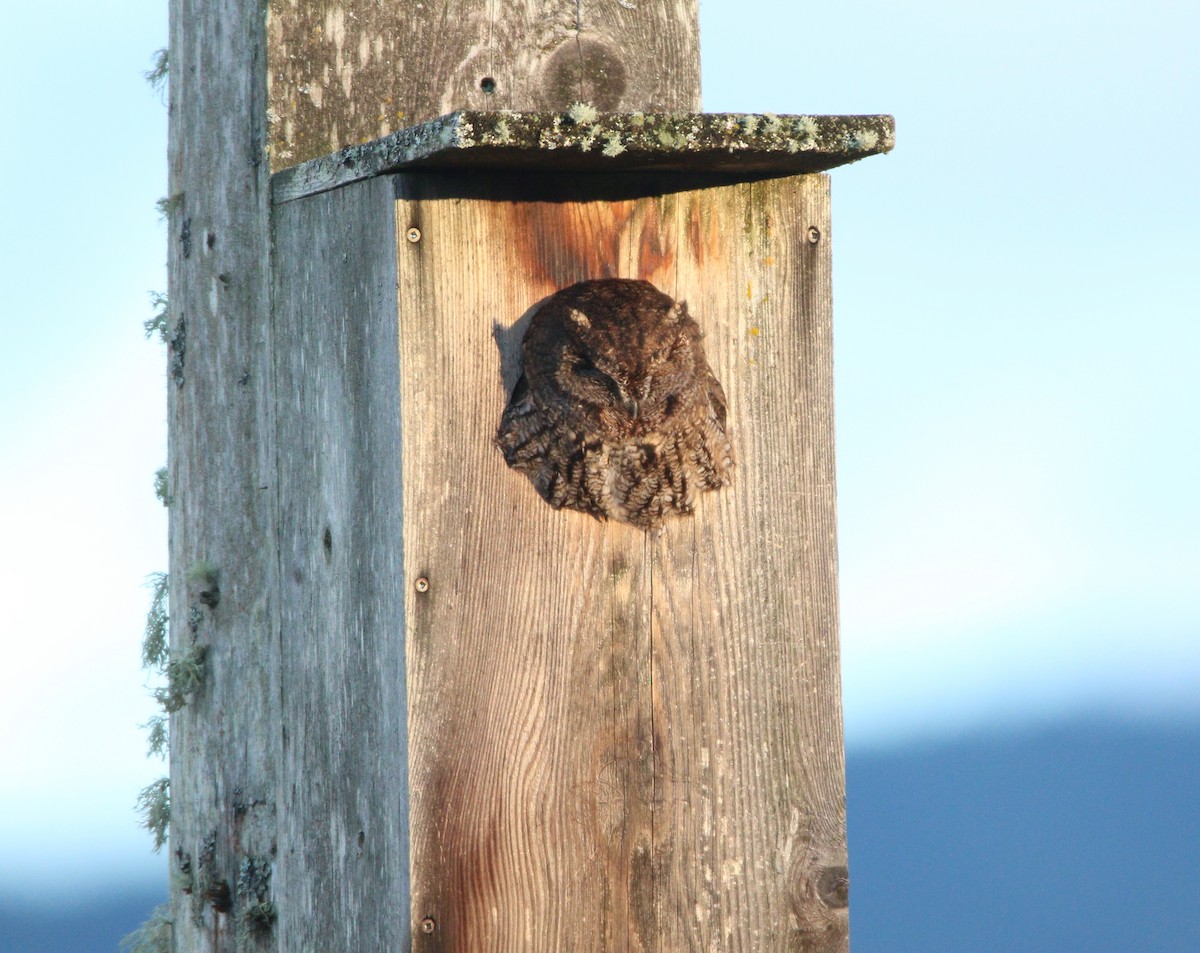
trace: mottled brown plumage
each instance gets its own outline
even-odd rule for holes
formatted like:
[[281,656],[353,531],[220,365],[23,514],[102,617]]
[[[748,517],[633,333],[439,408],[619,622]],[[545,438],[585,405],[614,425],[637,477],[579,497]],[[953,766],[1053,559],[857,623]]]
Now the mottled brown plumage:
[[692,513],[698,492],[727,485],[733,472],[733,450],[726,427],[726,396],[704,357],[699,327],[685,307],[643,280],[606,279],[581,282],[557,292],[533,315],[523,342],[523,369],[501,421],[496,440],[509,466],[527,474],[540,494],[555,508],[566,507],[626,522],[647,530],[659,528],[668,515]]

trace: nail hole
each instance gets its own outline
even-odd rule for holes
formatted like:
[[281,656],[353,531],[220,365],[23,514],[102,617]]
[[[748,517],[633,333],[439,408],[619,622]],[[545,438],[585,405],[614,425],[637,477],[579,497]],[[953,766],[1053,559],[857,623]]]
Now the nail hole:
[[322,541],[324,551],[326,559],[330,559],[332,554],[333,542],[331,530],[330,526],[326,526],[324,530]]
[[491,95],[495,93],[497,88],[496,80],[489,76],[485,76],[480,81],[480,88],[483,93]]

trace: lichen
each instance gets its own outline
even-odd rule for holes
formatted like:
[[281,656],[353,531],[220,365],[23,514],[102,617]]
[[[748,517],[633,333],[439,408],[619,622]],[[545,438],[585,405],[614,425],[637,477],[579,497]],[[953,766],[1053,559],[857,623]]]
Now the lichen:
[[877,131],[870,129],[861,129],[847,137],[847,144],[851,149],[859,151],[865,151],[874,149],[878,142],[879,137]]
[[169,577],[167,573],[160,572],[150,575],[148,582],[152,589],[151,604],[147,614],[142,645],[142,667],[161,671],[167,659]]
[[148,340],[156,335],[162,343],[169,343],[168,321],[169,311],[167,294],[159,291],[149,291],[148,295],[154,312],[150,318],[142,322],[145,336]]
[[164,507],[169,506],[173,502],[173,498],[170,493],[169,488],[169,481],[168,468],[164,466],[156,471],[154,477],[154,493]]
[[168,714],[182,709],[188,702],[189,697],[197,692],[204,683],[206,668],[207,645],[194,645],[191,649],[167,663],[165,671],[167,681],[166,685],[156,688],[153,693],[156,700]]
[[599,117],[599,113],[595,106],[590,103],[579,102],[575,102],[567,109],[567,116],[571,121],[577,125],[594,125],[597,121]]
[[269,934],[277,918],[277,911],[274,903],[268,900],[254,903],[244,908],[238,916],[237,921],[239,938],[244,941],[251,938],[257,939]]
[[148,722],[141,726],[147,730],[148,757],[164,757],[167,752],[169,739],[168,718],[163,715],[155,715]]
[[615,157],[626,151],[626,148],[622,141],[619,133],[613,132],[605,135],[605,144],[602,151],[603,155],[610,157]]
[[161,95],[165,88],[169,74],[169,51],[165,48],[160,48],[153,55],[151,68],[143,73],[144,78],[151,86],[157,92]]
[[170,818],[169,778],[163,776],[147,785],[138,795],[136,807],[142,817],[142,825],[152,834],[154,841],[154,849],[157,853],[167,840]]
[[239,901],[245,903],[237,918],[239,938],[244,940],[248,938],[260,939],[271,931],[277,916],[275,904],[270,899],[271,864],[268,858],[247,856],[241,860],[237,882],[237,894]]
[[190,855],[186,855],[181,849],[176,849],[177,867],[169,872],[170,888],[186,895],[193,894],[195,887],[195,880],[192,870]]
[[173,922],[170,917],[169,905],[163,904],[156,907],[151,913],[149,917],[139,928],[123,937],[120,942],[120,949],[126,953],[170,953],[172,945]]
[[801,138],[815,138],[818,131],[818,126],[815,120],[810,116],[801,116],[793,119],[793,128],[794,134]]
[[220,601],[220,572],[216,565],[203,558],[195,561],[185,575],[186,580],[199,588],[198,598],[201,603],[212,608],[216,608]]
[[182,206],[183,198],[183,193],[177,193],[170,196],[164,196],[157,200],[155,204],[158,215],[161,221],[168,221],[171,215]]

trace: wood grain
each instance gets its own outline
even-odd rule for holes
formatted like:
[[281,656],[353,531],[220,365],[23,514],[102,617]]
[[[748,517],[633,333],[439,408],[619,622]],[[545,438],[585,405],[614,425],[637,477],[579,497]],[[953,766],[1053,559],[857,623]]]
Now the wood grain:
[[275,171],[458,109],[563,110],[575,101],[590,102],[602,109],[691,112],[699,109],[699,48],[696,0],[643,0],[636,4],[574,0],[443,0],[383,4],[373,0],[274,0],[268,6],[268,56],[271,166]]
[[[231,951],[237,948],[237,919],[261,898],[239,884],[239,871],[247,858],[267,869],[276,847],[275,785],[278,694],[274,404],[272,395],[269,260],[269,189],[264,154],[266,77],[252,65],[261,61],[266,42],[256,2],[241,0],[172,0],[170,7],[169,278],[168,420],[169,424],[171,653],[176,660],[198,646],[206,650],[204,686],[170,720],[171,787],[170,866],[175,951]],[[202,561],[214,567],[219,600],[205,581],[189,577],[189,569]],[[229,23],[249,24],[245,29],[227,29]]]
[[408,840],[405,661],[402,625],[407,590],[403,578],[395,243],[390,182],[376,179],[277,209],[275,223],[277,267],[274,302],[276,335],[288,345],[275,352],[279,426],[280,668],[279,852],[275,875],[279,914],[277,931],[280,950],[400,950],[408,944]]
[[[827,178],[814,176],[614,201],[511,201],[515,180],[500,175],[473,182],[474,194],[490,189],[490,200],[463,200],[453,176],[397,176],[400,384],[405,583],[427,578],[429,589],[407,599],[414,948],[458,951],[841,950],[846,949],[844,792],[837,643]],[[705,349],[727,392],[740,465],[733,488],[703,496],[695,518],[670,523],[659,536],[548,507],[523,477],[507,469],[491,440],[516,371],[524,315],[543,297],[578,279],[615,276],[644,278],[688,302],[707,334]]]

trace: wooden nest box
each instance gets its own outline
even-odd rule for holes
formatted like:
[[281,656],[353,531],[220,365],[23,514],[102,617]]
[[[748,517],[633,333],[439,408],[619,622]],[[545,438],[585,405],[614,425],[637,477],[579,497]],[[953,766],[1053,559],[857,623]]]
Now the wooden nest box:
[[[372,935],[426,951],[845,950],[847,881],[836,574],[828,168],[892,148],[891,117],[603,113],[575,107],[566,113],[460,112],[274,174],[272,324],[280,567],[278,676],[282,745],[276,786],[279,845],[273,888],[290,949],[316,949],[348,930],[346,919],[372,918]],[[707,361],[723,389],[736,465],[733,479],[654,531],[548,505],[526,476],[507,467],[494,437],[521,368],[521,338],[535,305],[583,279],[643,279],[686,306],[701,328]]]

